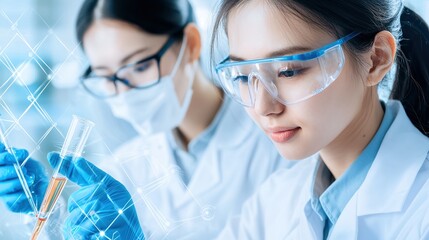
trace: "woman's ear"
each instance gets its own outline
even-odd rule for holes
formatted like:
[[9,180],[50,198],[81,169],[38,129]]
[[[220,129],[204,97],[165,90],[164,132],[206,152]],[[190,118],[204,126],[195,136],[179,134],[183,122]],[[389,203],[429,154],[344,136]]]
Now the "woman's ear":
[[202,42],[200,32],[198,28],[195,24],[191,23],[189,23],[184,29],[184,33],[187,39],[187,46],[189,50],[190,55],[189,62],[193,62],[197,61],[200,57],[201,51],[201,46]]
[[395,39],[392,34],[388,31],[380,31],[375,37],[373,45],[370,51],[370,70],[369,70],[367,82],[366,81],[367,86],[374,86],[380,83],[391,68],[395,60],[396,52],[396,44]]

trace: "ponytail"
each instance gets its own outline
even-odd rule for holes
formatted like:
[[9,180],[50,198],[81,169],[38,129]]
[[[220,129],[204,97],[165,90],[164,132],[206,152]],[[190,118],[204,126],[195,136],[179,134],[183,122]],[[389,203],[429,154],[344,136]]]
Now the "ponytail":
[[410,9],[405,7],[400,19],[403,33],[400,43],[400,50],[398,56],[398,69],[395,82],[391,93],[390,98],[401,101],[408,116],[416,127],[425,135],[429,137],[429,30],[428,26],[422,18]]

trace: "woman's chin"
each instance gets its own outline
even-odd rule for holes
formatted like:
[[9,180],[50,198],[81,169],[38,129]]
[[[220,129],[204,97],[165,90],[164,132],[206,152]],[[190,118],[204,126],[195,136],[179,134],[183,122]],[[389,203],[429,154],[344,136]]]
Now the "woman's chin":
[[290,144],[274,143],[277,149],[282,157],[288,160],[302,160],[307,158],[315,154],[317,152],[309,151],[307,150],[309,149],[302,146],[299,146],[294,144]]

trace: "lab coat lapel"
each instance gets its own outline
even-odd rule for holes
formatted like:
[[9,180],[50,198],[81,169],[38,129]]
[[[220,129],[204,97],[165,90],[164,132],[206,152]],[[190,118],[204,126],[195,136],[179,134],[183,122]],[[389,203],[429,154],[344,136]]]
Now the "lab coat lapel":
[[344,209],[336,223],[329,237],[329,239],[346,239],[348,240],[357,239],[358,235],[357,212],[357,198],[354,196],[349,202]]
[[311,200],[309,200],[305,206],[301,216],[300,219],[304,219],[307,221],[301,221],[299,225],[299,239],[323,239],[324,221],[323,222],[317,214],[316,214],[312,208],[311,204]]
[[227,161],[231,161],[235,160],[240,156],[237,152],[237,147],[241,142],[245,141],[246,136],[248,136],[252,130],[252,121],[241,119],[247,116],[242,107],[229,99],[225,99],[227,105],[224,115],[220,121],[212,139],[209,144],[199,165],[189,185],[189,187],[194,194],[201,195],[208,193],[222,181],[222,174],[225,169],[222,169],[223,166],[227,166]]
[[197,196],[202,196],[219,183],[221,178],[220,174],[221,174],[220,164],[218,160],[219,159],[218,155],[220,154],[216,151],[212,151],[208,154],[206,151],[205,155],[200,163],[191,180],[188,186],[190,191]]
[[357,239],[359,230],[358,219],[369,215],[380,214],[386,214],[401,211],[416,176],[427,156],[429,149],[429,141],[412,124],[406,116],[405,112],[401,105],[394,102],[397,115],[385,137],[378,153],[370,169],[364,182],[346,206],[334,227],[329,238],[332,239]]
[[393,102],[389,103],[395,104],[397,115],[385,137],[378,153],[370,170],[357,195],[357,215],[362,216],[372,214],[397,212],[401,210],[419,170],[422,166],[425,160],[429,150],[429,140],[416,129],[407,117],[401,104]]
[[163,190],[156,194],[160,199],[170,199],[173,195],[175,207],[179,208],[188,204],[190,200],[194,199],[194,192],[189,189],[183,181],[180,168],[177,164],[168,138],[173,138],[173,135],[166,135],[171,133],[166,134],[161,134],[151,138],[150,145],[149,143],[151,154],[151,164],[155,166],[154,170],[149,171],[152,179],[153,179],[149,186],[154,188],[154,190],[158,190],[161,184]]
[[151,136],[148,140],[147,149],[148,147],[148,155],[150,158],[150,162],[153,167],[149,173],[151,173],[156,176],[157,175],[165,175],[170,173],[169,170],[173,169],[176,165],[167,137],[165,133],[162,133]]

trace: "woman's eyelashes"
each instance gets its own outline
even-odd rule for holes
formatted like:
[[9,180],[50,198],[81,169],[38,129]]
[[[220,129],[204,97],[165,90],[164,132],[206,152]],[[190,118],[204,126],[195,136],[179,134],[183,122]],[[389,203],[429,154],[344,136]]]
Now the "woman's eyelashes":
[[151,67],[151,62],[141,62],[143,63],[136,64],[133,69],[134,71],[134,72],[138,73],[143,72],[147,70]]
[[249,78],[248,75],[239,75],[232,78],[233,83],[234,82],[238,82],[247,83]]
[[297,77],[305,73],[308,69],[309,68],[299,67],[295,67],[291,66],[293,67],[285,67],[279,70],[277,76],[279,78],[290,78]]

